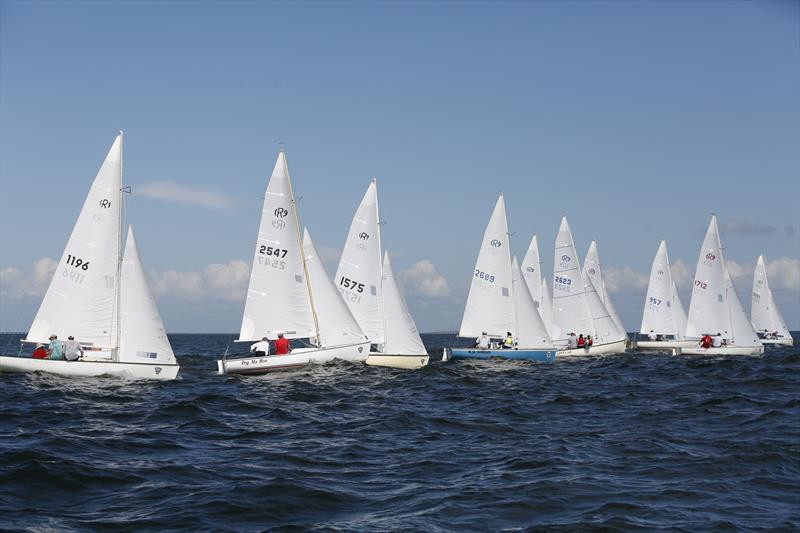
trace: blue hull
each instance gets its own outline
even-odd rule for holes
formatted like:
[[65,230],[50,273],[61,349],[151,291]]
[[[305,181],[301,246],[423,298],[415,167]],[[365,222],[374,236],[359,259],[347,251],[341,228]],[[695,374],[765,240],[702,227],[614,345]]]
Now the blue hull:
[[451,357],[454,359],[488,359],[492,357],[500,357],[510,359],[514,359],[533,360],[550,363],[554,362],[556,358],[556,351],[536,350],[505,350],[501,349],[497,350],[461,349],[451,349]]

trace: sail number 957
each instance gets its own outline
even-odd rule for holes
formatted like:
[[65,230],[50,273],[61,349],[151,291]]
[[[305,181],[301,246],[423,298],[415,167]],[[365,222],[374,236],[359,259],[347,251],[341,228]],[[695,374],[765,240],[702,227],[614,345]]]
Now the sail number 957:
[[495,281],[495,276],[480,270],[481,269],[476,269],[474,275],[480,279],[482,279],[490,282],[491,283]]

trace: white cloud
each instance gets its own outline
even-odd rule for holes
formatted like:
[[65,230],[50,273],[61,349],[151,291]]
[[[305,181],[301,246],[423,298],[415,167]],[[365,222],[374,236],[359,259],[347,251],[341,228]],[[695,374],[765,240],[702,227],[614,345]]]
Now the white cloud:
[[161,201],[186,204],[214,209],[224,209],[234,205],[234,199],[228,195],[220,192],[195,186],[188,186],[169,181],[145,183],[137,186],[132,191],[136,194],[140,194],[145,197]]
[[446,278],[439,274],[433,264],[430,260],[424,259],[414,264],[408,269],[398,273],[398,277],[403,283],[410,296],[419,295],[431,298],[440,298],[450,295],[450,288]]
[[48,257],[44,257],[34,262],[32,270],[29,274],[13,267],[8,267],[0,271],[0,296],[13,300],[19,300],[29,298],[41,298],[44,294],[49,284],[57,265],[56,260]]
[[800,290],[800,259],[784,257],[773,261],[767,260],[766,266],[767,274],[771,288],[776,289],[784,289],[794,291]]
[[162,271],[152,271],[150,275],[151,287],[156,296],[187,301],[208,300],[214,300],[228,302],[240,302],[244,301],[250,273],[250,264],[240,260],[231,260],[226,264],[209,264],[201,270],[187,271],[182,272],[171,269]]
[[603,278],[606,283],[606,287],[609,293],[613,293],[629,291],[633,289],[639,290],[647,288],[649,280],[649,275],[642,274],[627,266],[620,269],[612,268],[608,267],[603,269]]

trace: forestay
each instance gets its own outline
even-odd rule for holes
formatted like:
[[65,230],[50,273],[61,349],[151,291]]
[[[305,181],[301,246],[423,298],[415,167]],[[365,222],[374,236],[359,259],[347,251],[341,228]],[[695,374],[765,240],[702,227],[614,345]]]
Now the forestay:
[[309,283],[313,296],[313,302],[319,325],[319,335],[318,342],[321,347],[333,347],[364,342],[366,340],[358,324],[331,280],[316,250],[307,228],[304,232],[303,248],[306,255],[306,264],[308,271]]
[[490,336],[503,337],[513,323],[514,313],[511,292],[511,260],[505,206],[502,193],[498,199],[482,240],[478,258],[474,269],[469,293],[459,333],[461,337],[475,337],[486,331]]
[[391,266],[388,251],[384,253],[383,266],[383,282],[382,289],[385,326],[385,338],[382,352],[388,354],[415,355],[427,355],[427,351],[421,339],[415,324],[400,290]]
[[334,281],[362,330],[372,343],[379,344],[384,343],[384,326],[381,289],[381,272],[382,266],[380,228],[376,180],[372,180],[353,218]]
[[298,218],[285,153],[282,149],[279,155],[266,190],[244,311],[239,340],[246,341],[258,339],[264,336],[275,339],[279,330],[285,332],[287,338],[301,338],[317,336],[311,306],[309,289],[306,282],[301,247]]
[[760,255],[755,268],[752,293],[751,321],[756,331],[771,333],[777,332],[779,336],[785,339],[790,339],[791,335],[779,310],[776,305],[772,292],[769,286],[765,264],[764,257]]
[[561,222],[555,245],[553,289],[553,298],[552,305],[553,315],[552,340],[565,340],[570,333],[596,335],[582,276],[581,270],[570,227],[565,215]]
[[121,269],[120,336],[119,362],[176,364],[176,361],[155,301],[152,296],[142,264],[132,228],[129,226]]
[[122,143],[122,132],[116,138],[93,182],[45,295],[26,338],[30,342],[45,342],[52,333],[64,338],[71,334],[82,343],[90,343],[103,348],[115,349],[118,343],[118,283],[121,233]]
[[553,346],[528,288],[521,269],[515,256],[512,263],[512,296],[514,304],[514,325],[508,330],[515,334],[519,349],[536,348],[548,348],[552,350]]

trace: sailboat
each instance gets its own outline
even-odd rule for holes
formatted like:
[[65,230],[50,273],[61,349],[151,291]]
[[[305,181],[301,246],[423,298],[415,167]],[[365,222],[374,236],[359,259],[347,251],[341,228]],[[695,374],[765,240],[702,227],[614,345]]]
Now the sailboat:
[[584,268],[608,313],[619,331],[627,336],[626,330],[622,322],[611,301],[602,273],[596,241],[592,240],[584,262]]
[[760,254],[755,268],[752,293],[751,322],[763,344],[793,345],[793,339],[776,304],[768,283],[764,257]]
[[666,241],[662,239],[652,264],[640,331],[641,335],[653,334],[661,336],[663,340],[644,340],[635,342],[635,348],[646,349],[670,349],[697,346],[697,341],[685,339],[687,316],[681,301],[671,272]]
[[[553,341],[559,348],[559,355],[591,355],[624,353],[627,341],[625,333],[619,329],[610,316],[587,273],[581,269],[567,217],[563,215],[555,245],[553,288]],[[570,334],[591,336],[594,344],[588,348],[568,348],[568,340]]]
[[461,337],[476,337],[485,332],[490,338],[503,338],[509,331],[516,336],[516,349],[477,349],[449,349],[445,357],[460,358],[486,358],[497,356],[513,359],[528,359],[551,362],[556,359],[556,352],[534,303],[516,258],[511,258],[504,197],[500,194],[483,237],[459,333]]
[[[764,348],[742,306],[728,270],[721,243],[716,216],[713,214],[700,251],[694,282],[688,317],[686,337],[698,341],[698,346],[682,349],[683,354],[712,354],[757,355],[763,353]],[[718,347],[703,348],[699,346],[699,339],[705,334],[715,336],[719,332],[726,345]]]
[[123,256],[121,260],[123,135],[120,131],[93,182],[50,284],[23,344],[45,343],[52,333],[63,339],[71,334],[81,345],[85,354],[77,361],[35,359],[24,357],[0,356],[0,372],[45,372],[68,376],[94,376],[109,375],[131,379],[175,380],[179,369],[145,276],[132,228],[129,227]]
[[531,242],[521,265],[522,273],[533,300],[549,335],[551,334],[552,326],[552,314],[551,299],[546,281],[542,275],[541,262],[539,251],[537,235],[533,235]]
[[265,337],[273,341],[281,333],[288,339],[309,339],[308,346],[296,347],[284,355],[224,358],[217,361],[219,374],[258,374],[301,367],[311,363],[322,363],[336,359],[362,362],[367,358],[370,344],[327,273],[307,229],[302,233],[285,152],[281,149],[266,190],[238,342],[253,342]]
[[344,300],[364,332],[376,349],[370,353],[366,361],[367,365],[414,369],[427,365],[429,357],[397,284],[387,252],[382,255],[382,243],[377,194],[377,182],[373,178],[354,216],[334,280]]

